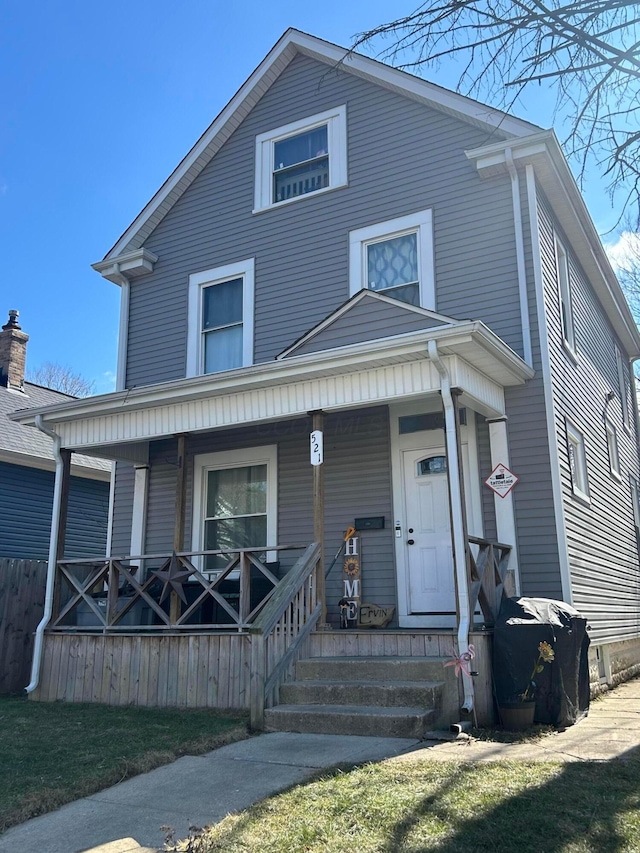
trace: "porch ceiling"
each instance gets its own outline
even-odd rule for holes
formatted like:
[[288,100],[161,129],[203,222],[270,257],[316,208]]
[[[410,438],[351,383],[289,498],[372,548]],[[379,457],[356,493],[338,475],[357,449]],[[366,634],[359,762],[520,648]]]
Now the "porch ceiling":
[[125,442],[138,442],[184,432],[203,431],[298,416],[314,409],[335,410],[398,401],[440,391],[440,376],[427,355],[427,342],[435,339],[451,375],[452,385],[463,389],[466,398],[479,412],[493,417],[504,413],[504,386],[523,384],[534,372],[481,322],[471,321],[441,327],[257,365],[220,374],[197,377],[15,413],[12,417],[25,425],[35,425],[35,416],[41,413],[48,426],[61,435],[63,446],[70,448],[100,448]]

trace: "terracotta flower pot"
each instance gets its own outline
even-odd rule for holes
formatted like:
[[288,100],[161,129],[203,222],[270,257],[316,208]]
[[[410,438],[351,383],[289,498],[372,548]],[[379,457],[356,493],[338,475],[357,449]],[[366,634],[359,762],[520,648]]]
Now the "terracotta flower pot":
[[499,707],[499,713],[504,729],[511,731],[523,731],[531,727],[533,724],[535,712],[535,701],[530,700],[511,703],[505,703]]

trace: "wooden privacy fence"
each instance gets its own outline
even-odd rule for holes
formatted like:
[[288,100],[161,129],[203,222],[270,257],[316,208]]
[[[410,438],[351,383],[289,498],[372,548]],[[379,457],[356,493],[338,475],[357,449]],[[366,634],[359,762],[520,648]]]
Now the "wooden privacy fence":
[[43,615],[47,569],[47,562],[5,558],[0,558],[0,694],[19,692],[23,690],[29,682],[30,670],[33,650],[34,632]]

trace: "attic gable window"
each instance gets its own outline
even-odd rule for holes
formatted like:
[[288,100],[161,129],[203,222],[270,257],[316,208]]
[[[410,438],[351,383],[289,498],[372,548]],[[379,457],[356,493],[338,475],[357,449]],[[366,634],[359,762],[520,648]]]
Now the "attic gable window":
[[430,209],[418,213],[352,231],[349,236],[350,250],[350,293],[354,294],[364,288],[372,290],[416,306],[435,309],[433,266],[432,221]]
[[193,274],[189,278],[189,313],[186,376],[192,376],[213,373],[253,364],[254,260],[249,260]]
[[556,259],[560,309],[564,345],[571,355],[575,357],[575,341],[573,315],[568,258],[567,253],[560,241],[556,237]]
[[344,105],[256,136],[256,177],[254,213],[289,203],[310,195],[315,195],[347,184],[346,129],[346,108]]

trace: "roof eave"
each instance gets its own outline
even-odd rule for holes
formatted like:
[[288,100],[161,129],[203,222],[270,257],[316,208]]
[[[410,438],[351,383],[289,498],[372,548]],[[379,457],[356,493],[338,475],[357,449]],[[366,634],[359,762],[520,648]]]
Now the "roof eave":
[[295,381],[310,376],[361,366],[390,359],[413,356],[427,358],[426,340],[436,339],[445,352],[455,352],[456,347],[472,340],[495,360],[496,369],[504,375],[504,385],[522,384],[534,375],[534,371],[497,336],[480,321],[465,321],[454,325],[433,328],[310,354],[295,356],[279,361],[274,361],[214,374],[172,381],[35,409],[24,409],[10,415],[11,419],[32,426],[38,413],[48,422],[60,422],[116,413],[118,409],[143,409],[155,407],[171,402],[201,399],[235,390],[239,391]]

